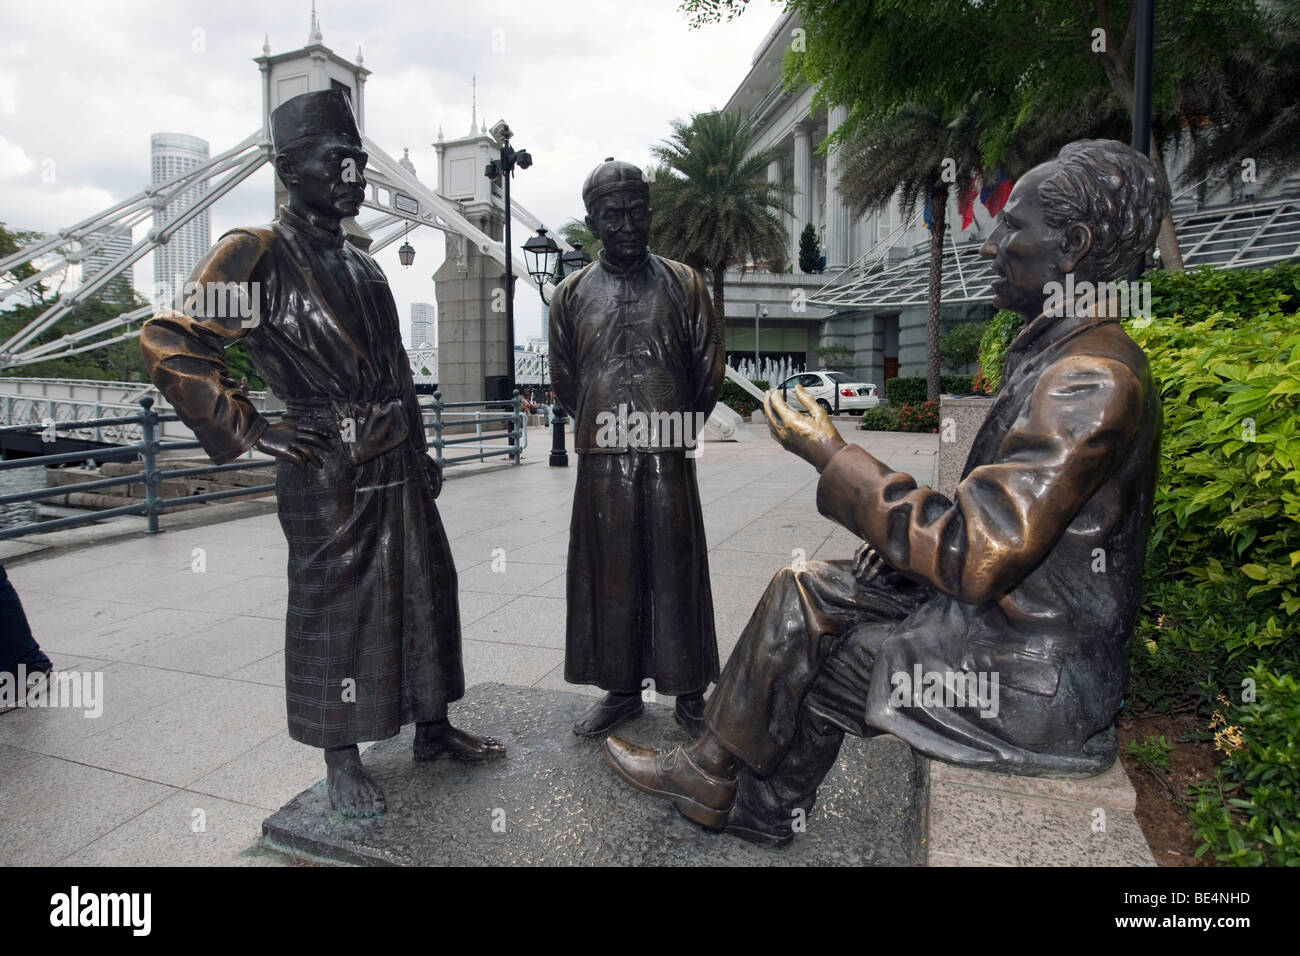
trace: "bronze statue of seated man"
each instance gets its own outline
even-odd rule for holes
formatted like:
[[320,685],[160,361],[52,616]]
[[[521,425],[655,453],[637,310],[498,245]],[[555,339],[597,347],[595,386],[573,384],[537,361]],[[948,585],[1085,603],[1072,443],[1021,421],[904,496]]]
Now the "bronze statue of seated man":
[[[796,390],[807,418],[770,393],[764,407],[775,440],[819,469],[818,510],[867,542],[856,561],[813,562],[778,572],[760,602],[708,701],[705,733],[693,744],[658,753],[610,736],[604,758],[622,779],[644,792],[671,800],[688,820],[779,846],[793,839],[792,819],[810,810],[845,734],[893,733],[930,758],[975,768],[1028,775],[1089,776],[1105,770],[1116,757],[1114,722],[1128,678],[1127,647],[1138,607],[1141,571],[1158,461],[1161,403],[1144,355],[1095,291],[1097,284],[1124,278],[1151,248],[1170,204],[1166,178],[1148,158],[1116,141],[1074,142],[1020,179],[982,251],[996,273],[994,305],[1023,313],[1028,321],[1007,352],[1001,391],[979,431],[951,501],[843,439],[809,395]],[[1087,301],[1062,301],[1060,289],[1088,290]]]

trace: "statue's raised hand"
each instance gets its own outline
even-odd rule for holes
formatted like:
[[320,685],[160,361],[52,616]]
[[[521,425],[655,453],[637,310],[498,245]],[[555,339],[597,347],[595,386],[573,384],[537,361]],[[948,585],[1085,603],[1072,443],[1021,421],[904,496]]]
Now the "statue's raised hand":
[[298,426],[288,421],[280,421],[269,425],[256,444],[257,448],[265,453],[299,466],[311,464],[318,468],[322,467],[321,453],[327,450],[330,437],[324,432],[305,426]]
[[764,398],[764,410],[772,436],[785,449],[799,456],[815,466],[819,472],[823,470],[833,455],[846,445],[826,412],[802,386],[796,386],[794,392],[799,401],[810,413],[806,416],[791,409],[776,391],[769,391]]

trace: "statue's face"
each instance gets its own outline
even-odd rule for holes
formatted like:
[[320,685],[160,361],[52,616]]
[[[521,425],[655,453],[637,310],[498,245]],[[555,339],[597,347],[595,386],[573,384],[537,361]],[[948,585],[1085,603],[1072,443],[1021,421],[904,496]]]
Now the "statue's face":
[[586,218],[587,225],[602,242],[606,255],[616,262],[633,262],[643,254],[648,244],[651,221],[651,211],[648,201],[640,191],[621,189],[596,199]]
[[368,157],[357,140],[344,135],[330,134],[309,139],[298,148],[294,161],[285,169],[281,169],[281,177],[296,204],[318,214],[332,218],[356,216],[365,197],[364,170]]
[[1032,318],[1041,313],[1050,282],[1063,282],[1065,272],[1073,270],[1087,250],[1086,241],[1080,249],[1080,236],[1066,234],[1071,230],[1047,226],[1038,190],[1039,185],[1052,171],[1054,161],[1034,168],[1017,182],[992,231],[980,250],[980,256],[993,259],[991,265],[998,278],[993,284],[993,306],[1010,309]]

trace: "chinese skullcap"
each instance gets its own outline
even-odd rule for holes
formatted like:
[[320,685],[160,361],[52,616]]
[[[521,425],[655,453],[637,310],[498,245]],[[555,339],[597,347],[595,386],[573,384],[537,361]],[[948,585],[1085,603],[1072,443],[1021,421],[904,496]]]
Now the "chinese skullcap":
[[582,188],[582,197],[585,207],[590,210],[593,202],[600,197],[621,189],[635,189],[648,198],[649,194],[649,186],[647,178],[640,168],[632,164],[607,157],[604,162],[595,168],[587,177]]
[[337,134],[349,136],[357,140],[361,139],[349,97],[345,91],[338,88],[299,94],[285,101],[270,114],[271,137],[274,148],[277,152],[308,136]]

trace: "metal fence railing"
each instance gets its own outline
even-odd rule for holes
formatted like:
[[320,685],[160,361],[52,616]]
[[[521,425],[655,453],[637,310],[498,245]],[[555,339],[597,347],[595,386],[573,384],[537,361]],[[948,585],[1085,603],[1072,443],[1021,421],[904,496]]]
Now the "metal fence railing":
[[[425,419],[426,429],[432,432],[429,443],[440,466],[469,461],[482,461],[493,456],[509,456],[517,466],[527,442],[527,430],[524,425],[520,393],[516,389],[511,400],[475,402],[443,402],[440,391],[433,394],[434,402],[421,405],[423,412],[432,414],[432,421]],[[477,445],[478,451],[450,458],[444,456],[444,450],[449,446],[461,446]],[[474,434],[454,434],[452,438],[443,436],[448,427],[474,425]],[[504,430],[484,432],[484,426],[505,426]]]
[[[268,467],[269,460],[249,458],[225,464],[159,470],[159,458],[162,453],[202,448],[200,441],[160,439],[159,424],[180,420],[178,415],[155,413],[153,396],[142,396],[138,402],[142,411],[131,415],[0,427],[0,434],[62,431],[101,434],[100,429],[111,430],[115,436],[129,437],[138,428],[140,440],[129,444],[99,446],[79,451],[0,461],[0,472],[85,462],[144,461],[141,471],[132,474],[0,495],[0,507],[78,493],[142,484],[144,497],[133,504],[0,528],[0,540],[62,529],[118,516],[145,515],[150,533],[159,531],[159,517],[166,509],[275,491],[274,482],[167,499],[158,493],[161,481]],[[420,405],[429,444],[440,466],[507,455],[517,466],[528,440],[518,391],[510,401],[444,403],[436,392],[432,403]],[[444,448],[477,445],[476,452],[449,458],[444,456]],[[474,434],[443,434],[448,427],[474,425]],[[271,420],[283,417],[284,410],[265,410],[260,413]]]

